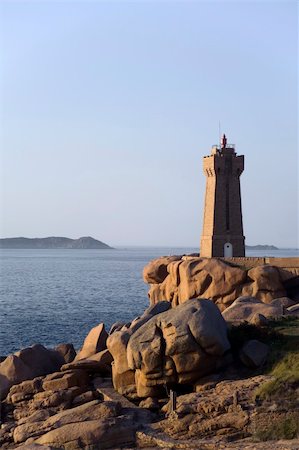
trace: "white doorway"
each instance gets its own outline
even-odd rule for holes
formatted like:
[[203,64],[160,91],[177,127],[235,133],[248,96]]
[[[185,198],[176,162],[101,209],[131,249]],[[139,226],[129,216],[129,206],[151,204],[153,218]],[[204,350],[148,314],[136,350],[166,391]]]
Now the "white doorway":
[[224,257],[232,257],[233,255],[233,247],[231,243],[225,243],[224,246]]

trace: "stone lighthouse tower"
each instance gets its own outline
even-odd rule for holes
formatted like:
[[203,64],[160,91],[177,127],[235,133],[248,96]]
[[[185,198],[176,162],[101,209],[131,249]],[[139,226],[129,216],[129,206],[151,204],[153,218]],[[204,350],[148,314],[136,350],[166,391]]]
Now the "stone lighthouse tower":
[[221,139],[221,145],[212,147],[211,155],[203,158],[203,167],[206,178],[206,186],[203,227],[200,246],[200,256],[207,257],[230,257],[234,256],[239,257],[245,256],[245,238],[243,234],[240,182],[240,176],[244,169],[244,156],[237,156],[234,145],[227,144],[227,140],[224,134]]

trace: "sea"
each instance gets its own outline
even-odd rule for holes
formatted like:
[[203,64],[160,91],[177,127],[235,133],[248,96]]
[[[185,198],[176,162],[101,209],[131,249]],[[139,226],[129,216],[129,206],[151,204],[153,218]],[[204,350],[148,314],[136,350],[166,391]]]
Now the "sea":
[[[0,249],[0,272],[1,276],[0,293],[0,356],[4,356],[39,342],[49,348],[53,348],[60,343],[73,343],[76,349],[80,348],[90,329],[103,321],[108,332],[112,324],[118,321],[126,323],[138,316],[149,306],[148,285],[143,282],[142,275],[143,268],[150,260],[165,255],[179,255],[199,252],[197,248],[161,248],[129,247],[110,250],[56,249],[43,250],[13,249]],[[298,250],[282,249],[274,251],[261,251],[247,250],[247,256],[267,256],[284,257],[299,256]]]

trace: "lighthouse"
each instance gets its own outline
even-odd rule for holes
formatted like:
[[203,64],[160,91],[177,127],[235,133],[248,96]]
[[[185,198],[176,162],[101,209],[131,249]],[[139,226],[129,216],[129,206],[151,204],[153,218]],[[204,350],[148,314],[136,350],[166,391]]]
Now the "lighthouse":
[[200,245],[200,256],[205,257],[245,257],[245,238],[243,234],[242,207],[241,200],[240,177],[244,169],[244,155],[238,156],[235,150],[235,145],[227,143],[227,139],[224,133],[221,139],[220,145],[213,146],[210,155],[203,158],[203,168],[206,178],[206,190],[205,194],[203,228]]

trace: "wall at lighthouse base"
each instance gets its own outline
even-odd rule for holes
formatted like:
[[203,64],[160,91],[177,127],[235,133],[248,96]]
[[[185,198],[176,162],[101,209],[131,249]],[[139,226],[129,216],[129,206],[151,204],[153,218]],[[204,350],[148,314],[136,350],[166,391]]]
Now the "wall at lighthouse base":
[[232,248],[232,257],[245,257],[245,237],[243,236],[237,237],[229,235],[223,235],[219,236],[202,236],[200,244],[200,255],[203,257],[225,257],[225,244],[231,244]]

